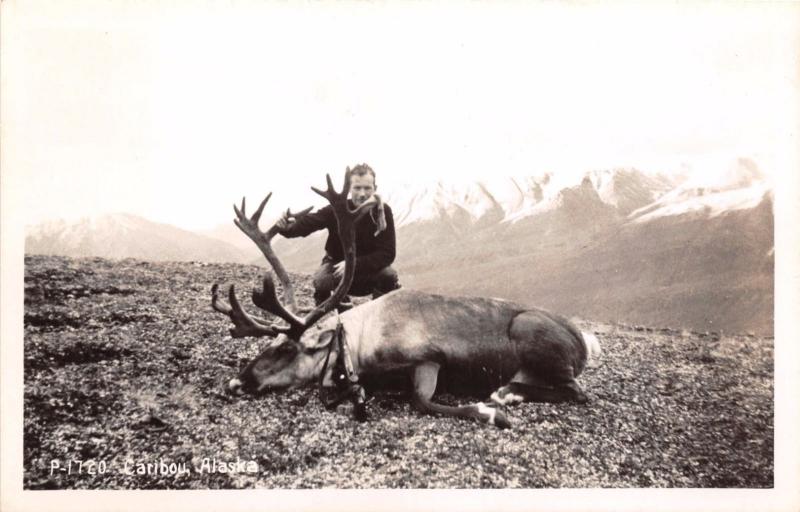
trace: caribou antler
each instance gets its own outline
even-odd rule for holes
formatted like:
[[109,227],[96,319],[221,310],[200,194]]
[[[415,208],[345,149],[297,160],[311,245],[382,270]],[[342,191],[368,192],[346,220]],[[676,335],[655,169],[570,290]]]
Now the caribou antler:
[[[326,175],[328,189],[324,191],[311,187],[314,191],[327,199],[332,206],[345,256],[345,268],[343,277],[330,297],[301,319],[295,313],[297,309],[294,297],[294,290],[287,273],[271,247],[271,240],[280,231],[276,224],[265,232],[260,231],[258,224],[266,204],[271,197],[270,192],[251,217],[246,216],[246,199],[242,199],[241,207],[233,206],[237,217],[234,222],[246,235],[254,241],[271,265],[283,285],[285,301],[289,304],[289,310],[279,301],[273,279],[269,273],[264,276],[262,291],[254,290],[252,296],[254,304],[282,319],[290,325],[268,324],[244,311],[236,297],[233,286],[229,290],[230,307],[220,302],[216,283],[212,288],[212,308],[230,317],[235,326],[230,332],[233,337],[256,336],[274,336],[281,333],[288,334],[291,339],[298,340],[303,332],[340,303],[352,284],[355,270],[355,222],[379,203],[379,199],[374,196],[353,210],[349,208],[347,200],[350,188],[351,172],[348,166],[345,173],[344,185],[341,192],[335,192],[330,175]],[[285,212],[288,218],[297,218],[309,213],[311,207],[297,213]]]
[[220,301],[218,291],[219,286],[215,283],[212,287],[212,307],[213,309],[230,317],[236,327],[230,329],[231,337],[238,338],[252,336],[275,336],[282,333],[289,333],[291,328],[266,323],[259,319],[250,315],[242,309],[241,305],[236,297],[233,284],[230,286],[228,294],[230,305],[225,304]]
[[346,170],[342,191],[337,193],[334,188],[330,175],[326,174],[327,190],[323,191],[312,186],[312,190],[328,200],[332,207],[337,221],[339,238],[342,244],[345,260],[344,274],[336,288],[329,298],[310,312],[303,320],[304,325],[306,329],[337,306],[347,293],[354,279],[356,251],[355,242],[355,222],[377,204],[377,200],[371,198],[353,210],[348,207],[347,197],[349,193],[351,178],[351,171],[349,166]]
[[[284,299],[289,305],[291,311],[297,311],[296,302],[294,296],[294,289],[287,272],[271,247],[271,241],[274,236],[279,233],[279,228],[275,225],[265,232],[260,231],[258,224],[264,208],[273,193],[269,193],[252,216],[248,218],[246,214],[246,199],[242,198],[241,208],[233,207],[237,217],[234,222],[247,236],[253,240],[262,252],[276,273],[283,287],[284,293]],[[288,218],[299,218],[311,211],[310,207],[297,213],[292,213],[288,208],[286,214]],[[300,321],[294,316],[292,321],[283,316],[285,310],[282,306],[279,312],[264,308],[287,321],[291,324],[295,321]]]
[[[248,217],[246,213],[246,199],[242,199],[241,207],[234,206],[236,217],[233,222],[250,238],[254,241],[271,265],[283,285],[284,297],[290,307],[288,311],[278,300],[274,283],[270,274],[265,275],[262,291],[254,290],[252,294],[253,300],[256,305],[289,323],[289,327],[268,324],[244,311],[236,297],[233,285],[228,291],[230,306],[221,302],[218,295],[218,284],[212,286],[212,308],[230,317],[235,326],[230,332],[233,337],[256,336],[274,336],[281,333],[292,334],[304,330],[303,322],[291,312],[296,310],[293,287],[288,274],[271,247],[271,240],[279,231],[276,224],[264,233],[257,227],[265,206],[271,197],[271,193],[266,196],[252,216]],[[287,210],[287,216],[296,218],[307,214],[311,209],[310,207],[295,214]]]
[[274,283],[270,274],[268,273],[264,276],[263,283],[263,287],[261,291],[253,290],[252,297],[253,303],[260,308],[272,313],[287,322],[293,331],[299,331],[301,334],[305,329],[304,322],[293,313],[286,309],[280,302],[278,298]]

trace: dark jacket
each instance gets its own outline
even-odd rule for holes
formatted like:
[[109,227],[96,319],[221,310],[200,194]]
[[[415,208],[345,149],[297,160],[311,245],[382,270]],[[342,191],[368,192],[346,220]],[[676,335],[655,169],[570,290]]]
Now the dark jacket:
[[[377,224],[373,218],[376,213],[374,209],[359,220],[355,225],[356,257],[356,268],[359,274],[372,274],[392,264],[396,255],[396,245],[395,230],[392,210],[388,205],[384,204],[386,228],[376,236],[374,234],[377,228]],[[329,204],[319,210],[299,218],[280,234],[288,238],[304,237],[323,228],[328,230],[328,238],[325,245],[325,250],[335,264],[344,259],[342,247],[338,232],[336,219],[332,208]],[[348,200],[349,207],[353,208],[352,202]]]

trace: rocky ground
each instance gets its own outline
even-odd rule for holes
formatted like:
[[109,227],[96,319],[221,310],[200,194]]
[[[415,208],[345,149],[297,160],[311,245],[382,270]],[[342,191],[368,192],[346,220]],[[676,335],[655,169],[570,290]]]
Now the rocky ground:
[[[230,397],[222,387],[263,346],[264,340],[227,338],[228,320],[210,309],[210,290],[212,283],[235,283],[244,291],[260,280],[261,268],[235,264],[157,263],[27,256],[25,274],[24,488],[28,489],[411,488],[740,487],[770,488],[773,484],[773,339],[719,332],[702,333],[650,327],[579,322],[582,329],[595,332],[605,348],[600,367],[588,370],[578,381],[591,397],[589,404],[522,404],[506,411],[515,428],[503,431],[475,422],[419,414],[410,406],[404,391],[383,391],[371,396],[368,423],[355,423],[346,413],[324,411],[312,386],[256,398]],[[310,284],[308,276],[294,276],[301,300],[309,301]],[[449,404],[472,401],[476,398],[445,395],[438,399]]]

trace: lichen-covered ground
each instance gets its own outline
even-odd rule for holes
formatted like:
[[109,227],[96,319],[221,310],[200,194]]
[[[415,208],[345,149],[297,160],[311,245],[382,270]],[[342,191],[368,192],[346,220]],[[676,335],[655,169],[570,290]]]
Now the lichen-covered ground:
[[[582,329],[595,331],[603,346],[602,366],[589,370],[578,380],[593,400],[587,405],[526,403],[507,410],[513,429],[503,431],[476,422],[421,415],[412,408],[402,391],[376,392],[369,404],[370,420],[360,425],[341,412],[323,410],[313,387],[253,398],[234,398],[223,392],[223,386],[265,341],[227,338],[228,319],[211,311],[209,290],[214,282],[238,284],[240,295],[259,281],[261,268],[231,264],[159,263],[26,256],[25,283],[24,487],[28,489],[325,488],[757,487],[773,486],[773,339],[726,333],[694,333],[667,328],[581,323]],[[307,301],[310,292],[308,276],[295,276],[300,299]],[[474,401],[474,397],[446,396],[439,398],[448,403]]]

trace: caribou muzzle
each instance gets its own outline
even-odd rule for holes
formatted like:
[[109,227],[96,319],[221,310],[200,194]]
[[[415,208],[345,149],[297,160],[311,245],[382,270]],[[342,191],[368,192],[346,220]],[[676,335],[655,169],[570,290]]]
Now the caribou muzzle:
[[244,375],[240,375],[231,379],[228,383],[226,389],[228,393],[236,396],[251,395],[257,395],[266,390],[266,389],[260,390],[258,384],[251,379],[247,379]]
[[243,385],[241,381],[237,378],[232,378],[228,384],[227,391],[231,394],[239,396],[245,392],[242,390]]

